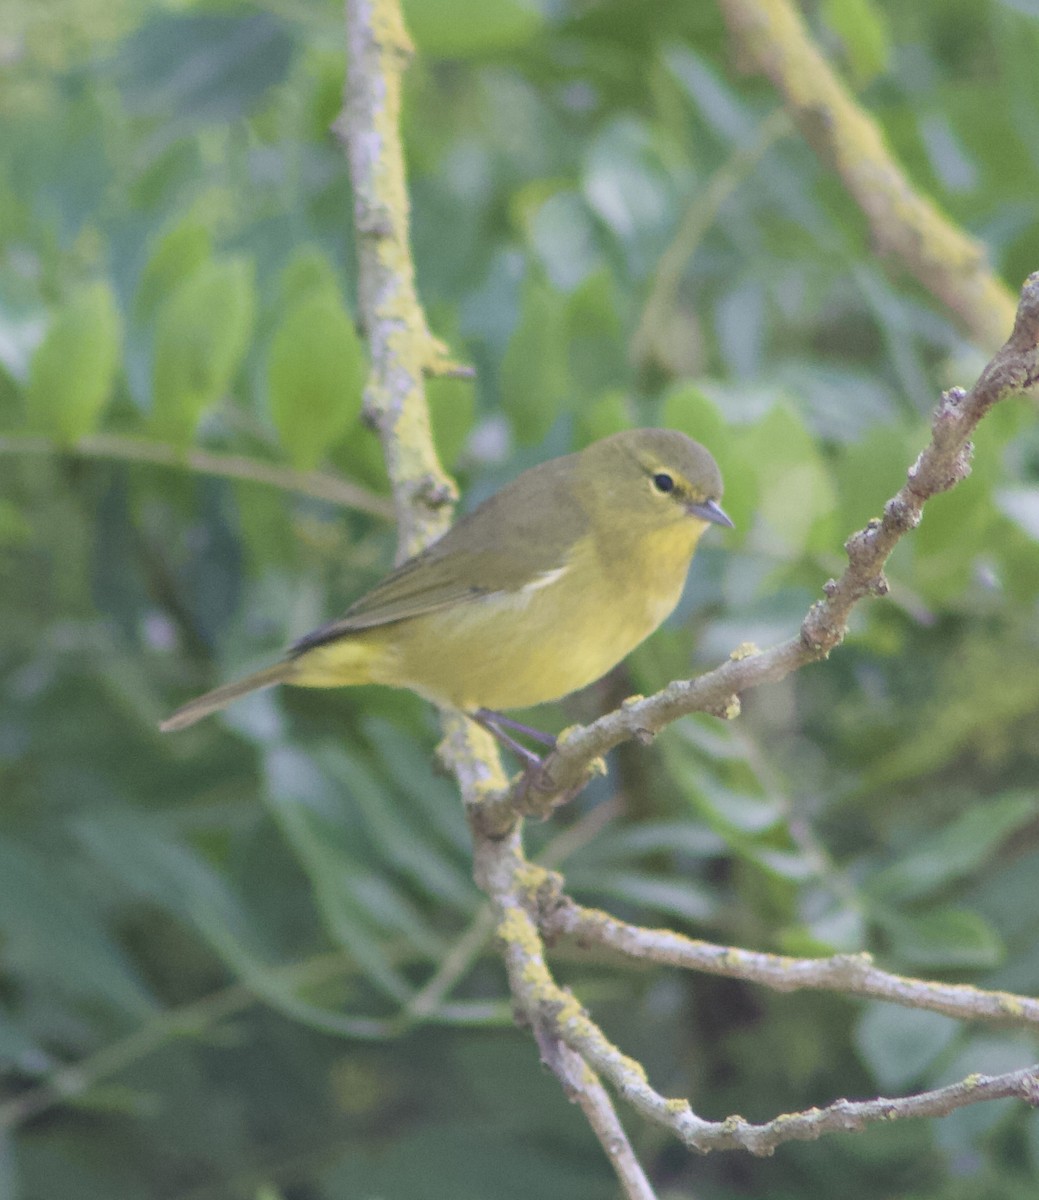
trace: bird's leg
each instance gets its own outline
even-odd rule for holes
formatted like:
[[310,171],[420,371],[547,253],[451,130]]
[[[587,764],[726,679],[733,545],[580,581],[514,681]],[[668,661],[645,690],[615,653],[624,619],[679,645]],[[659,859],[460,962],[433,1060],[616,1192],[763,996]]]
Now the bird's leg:
[[550,749],[554,749],[556,745],[556,737],[514,720],[497,711],[482,708],[475,711],[474,717],[480,722],[500,726],[513,730]]
[[469,714],[472,719],[483,727],[522,762],[529,773],[537,773],[541,770],[542,760],[538,755],[511,736],[504,727],[517,731],[550,748],[555,747],[555,738],[505,717],[500,713],[486,709],[479,709]]
[[[522,724],[495,711],[482,708],[466,714],[484,728],[524,764],[524,773],[518,787],[517,796],[521,811],[526,815],[536,815],[545,820],[551,811],[534,798],[531,808],[526,807],[532,793],[554,793],[555,787],[552,779],[545,770],[545,761],[506,732],[505,726],[529,737],[554,750],[558,742],[555,737]],[[605,764],[601,758],[590,765],[583,779],[566,791],[554,796],[551,808],[567,803],[583,790],[594,775],[605,774]]]

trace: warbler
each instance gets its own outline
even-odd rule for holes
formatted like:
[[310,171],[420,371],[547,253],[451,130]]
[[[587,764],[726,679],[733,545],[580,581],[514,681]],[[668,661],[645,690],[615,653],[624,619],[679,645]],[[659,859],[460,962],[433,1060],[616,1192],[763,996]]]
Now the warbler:
[[501,710],[524,708],[561,698],[601,677],[651,634],[676,607],[696,545],[709,525],[733,526],[720,505],[723,481],[712,455],[701,445],[678,431],[647,428],[620,432],[528,470],[461,519],[433,544],[394,570],[339,618],[298,639],[281,662],[191,700],[161,724],[162,731],[183,729],[247,693],[277,684],[325,688],[374,683],[407,688],[440,705],[449,705],[475,716],[511,744],[499,726],[526,728],[499,716]]

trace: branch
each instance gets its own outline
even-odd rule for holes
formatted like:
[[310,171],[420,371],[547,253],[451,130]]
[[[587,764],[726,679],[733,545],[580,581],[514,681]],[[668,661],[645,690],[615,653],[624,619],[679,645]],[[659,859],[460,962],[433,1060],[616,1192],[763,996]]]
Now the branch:
[[[1039,1066],[995,1076],[973,1075],[951,1086],[898,1099],[879,1098],[861,1102],[837,1101],[826,1108],[778,1116],[769,1122],[756,1125],[735,1114],[718,1123],[699,1118],[685,1100],[664,1097],[650,1085],[643,1067],[612,1044],[571,993],[557,985],[546,963],[535,920],[529,909],[530,897],[516,891],[514,885],[499,896],[503,916],[499,928],[512,990],[525,1020],[536,1030],[542,1047],[554,1037],[581,1057],[593,1070],[610,1081],[619,1094],[647,1119],[669,1130],[689,1148],[705,1153],[720,1149],[743,1149],[757,1155],[770,1155],[778,1145],[791,1140],[813,1140],[825,1133],[858,1130],[873,1122],[946,1115],[956,1109],[985,1100],[1014,1097],[1039,1106]],[[533,873],[529,870],[520,876],[529,884]]]
[[649,929],[620,921],[607,913],[582,907],[563,894],[547,904],[541,903],[540,932],[552,943],[559,938],[573,939],[580,947],[600,946],[630,958],[753,982],[784,993],[801,990],[829,991],[891,1002],[956,1018],[1011,1024],[1039,1026],[1039,999],[1006,992],[904,977],[878,969],[868,953],[838,955],[821,959],[804,959],[752,951],[691,939],[669,929]]
[[382,518],[392,517],[392,507],[386,499],[359,485],[332,475],[319,472],[304,472],[244,456],[218,454],[198,449],[181,450],[167,444],[127,435],[109,433],[87,436],[67,446],[43,436],[17,434],[0,437],[0,455],[68,456],[101,460],[113,460],[164,466],[206,475],[256,483],[306,495],[341,507],[357,509]]
[[570,1080],[569,1096],[573,1102],[579,1104],[608,1157],[628,1200],[656,1200],[656,1194],[637,1159],[607,1091],[597,1076],[577,1054],[567,1046],[560,1046],[559,1055]]
[[590,725],[563,731],[555,751],[546,758],[540,780],[523,779],[512,794],[499,796],[488,805],[484,814],[488,829],[505,828],[517,812],[544,814],[579,790],[597,760],[620,742],[633,738],[646,741],[672,721],[694,712],[706,712],[729,720],[739,714],[741,692],[777,680],[810,663],[826,658],[845,638],[852,609],[863,597],[887,593],[884,567],[897,542],[919,523],[926,500],[956,485],[970,472],[971,439],[979,422],[994,405],[1009,396],[1022,394],[1039,383],[1039,275],[1036,271],[1024,283],[1012,336],[985,368],[969,393],[955,387],[944,394],[933,416],[931,441],[908,471],[906,483],[885,506],[883,519],[874,519],[845,543],[849,564],[839,579],[826,582],[823,598],[814,604],[803,620],[799,635],[766,651],[740,646],[725,663],[694,680],[676,681],[649,698],[634,697]]
[[442,533],[450,521],[450,505],[457,497],[455,485],[442,469],[433,446],[423,375],[455,371],[455,365],[446,363],[444,347],[430,335],[417,295],[409,239],[409,208],[399,127],[402,74],[413,51],[397,0],[346,0],[348,68],[344,110],[334,127],[347,148],[354,196],[354,221],[358,239],[359,309],[370,349],[372,366],[365,392],[365,416],[378,431],[393,488],[401,559],[419,550]]
[[740,58],[771,79],[806,139],[835,170],[867,220],[872,241],[880,253],[903,266],[957,317],[962,327],[983,348],[997,347],[1012,318],[1013,298],[986,264],[983,247],[968,237],[929,200],[915,190],[890,151],[878,126],[851,96],[812,41],[797,10],[789,0],[722,0],[721,7]]

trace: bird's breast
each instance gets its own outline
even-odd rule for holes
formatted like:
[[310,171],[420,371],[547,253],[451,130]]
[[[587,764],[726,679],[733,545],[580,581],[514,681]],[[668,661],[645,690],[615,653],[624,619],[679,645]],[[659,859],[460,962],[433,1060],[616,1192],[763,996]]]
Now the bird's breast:
[[682,528],[677,536],[659,532],[619,555],[588,539],[576,545],[562,565],[540,573],[520,589],[495,593],[370,632],[386,642],[386,673],[380,681],[409,687],[432,698],[466,710],[524,708],[560,698],[599,679],[659,626],[677,604],[696,538]]

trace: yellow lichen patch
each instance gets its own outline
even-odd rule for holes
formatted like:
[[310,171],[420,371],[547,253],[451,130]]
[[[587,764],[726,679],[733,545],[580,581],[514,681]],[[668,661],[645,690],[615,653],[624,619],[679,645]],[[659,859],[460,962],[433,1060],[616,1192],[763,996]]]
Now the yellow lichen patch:
[[558,994],[557,1007],[555,1015],[556,1024],[561,1028],[565,1025],[574,1026],[586,1035],[591,1031],[597,1032],[596,1028],[584,1013],[580,1003],[573,994],[557,987]]
[[730,653],[729,658],[733,661],[740,661],[746,658],[761,654],[760,648],[754,642],[745,641],[736,646]]
[[534,924],[523,910],[517,907],[510,907],[506,911],[496,930],[498,938],[504,943],[518,946],[529,958],[540,958],[542,949],[541,942]]
[[521,972],[522,981],[527,985],[538,995],[539,999],[543,998],[541,994],[552,984],[551,978],[542,960],[529,960]]
[[513,873],[513,879],[517,887],[527,895],[532,896],[550,881],[550,873],[547,869],[529,861],[525,860]]
[[556,737],[556,744],[559,748],[563,747],[566,743],[574,734],[583,728],[579,725],[571,725],[563,729]]

